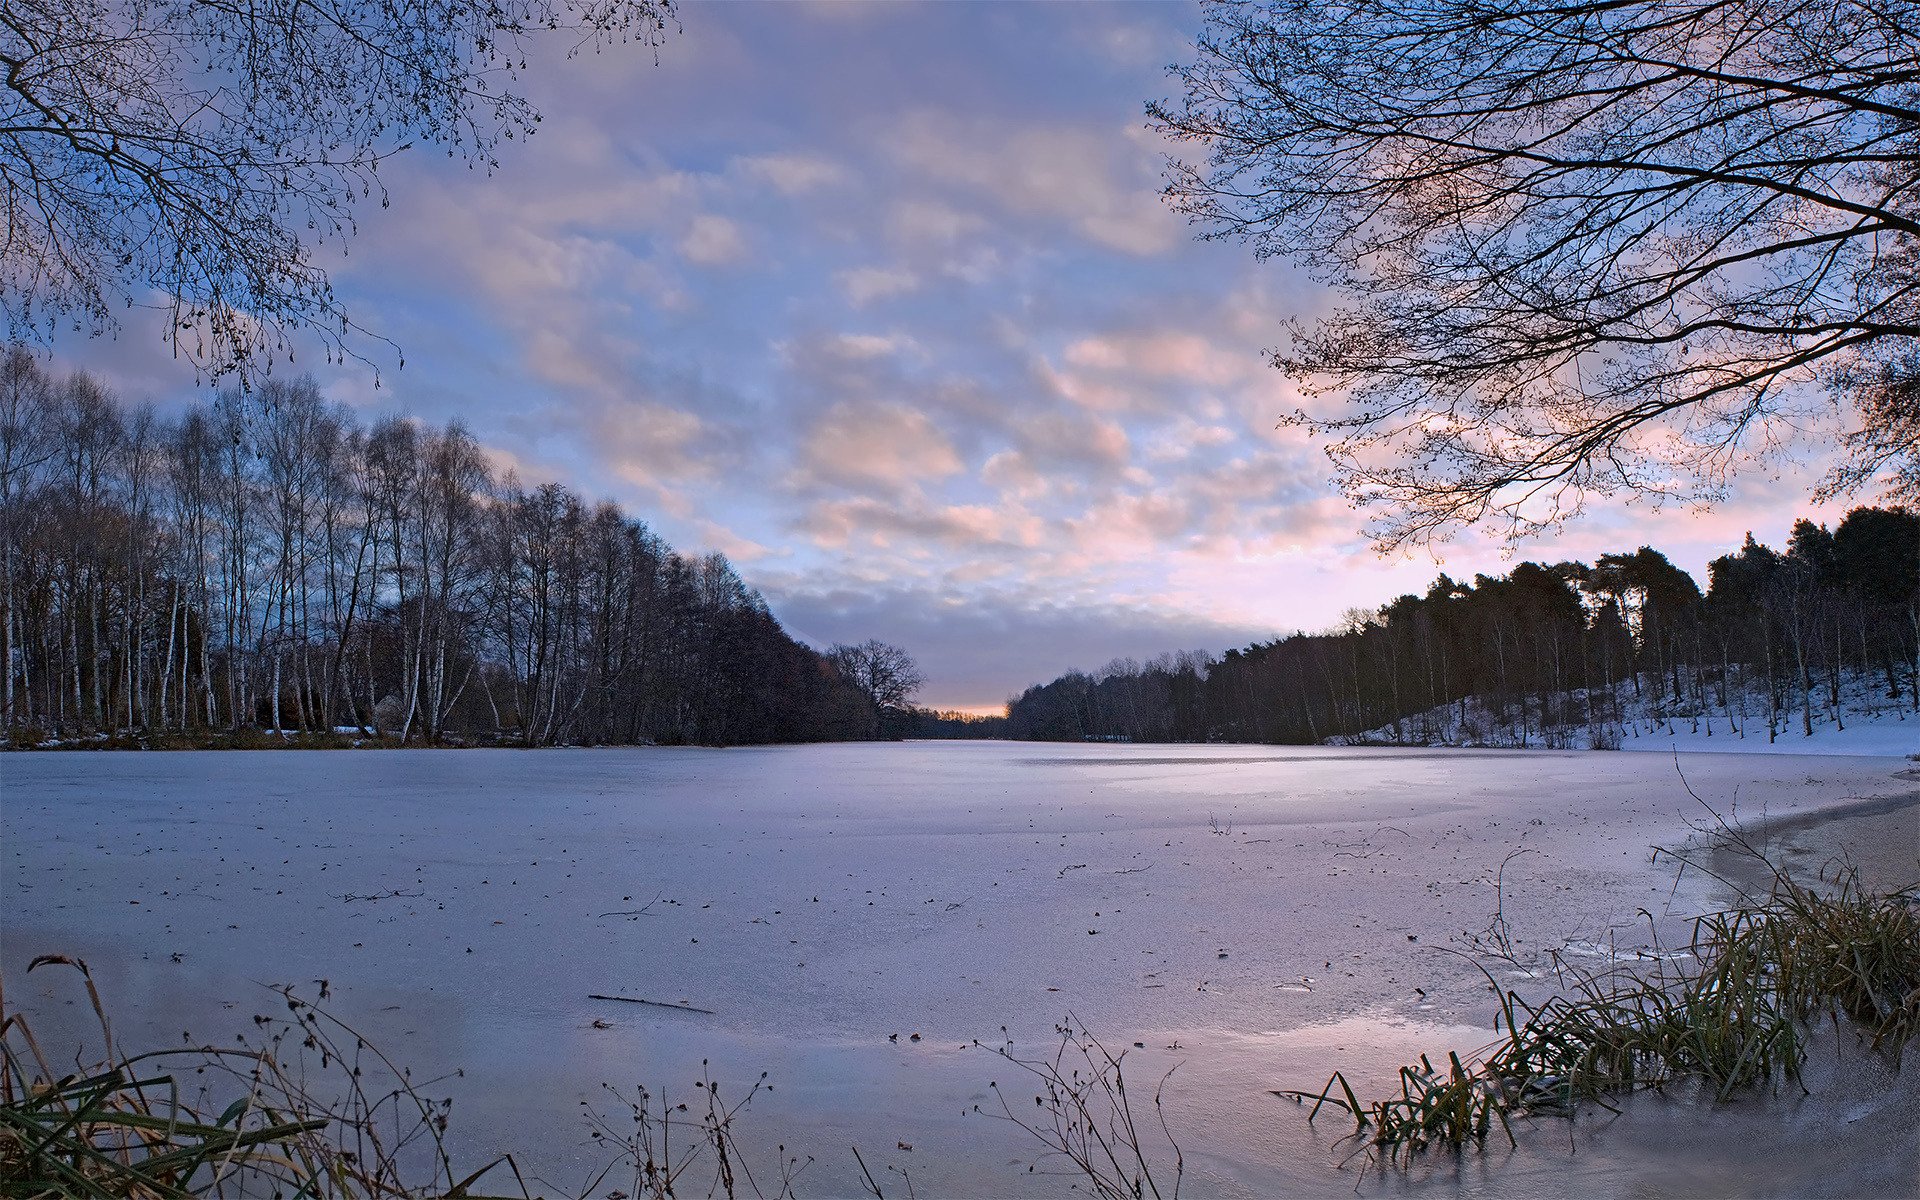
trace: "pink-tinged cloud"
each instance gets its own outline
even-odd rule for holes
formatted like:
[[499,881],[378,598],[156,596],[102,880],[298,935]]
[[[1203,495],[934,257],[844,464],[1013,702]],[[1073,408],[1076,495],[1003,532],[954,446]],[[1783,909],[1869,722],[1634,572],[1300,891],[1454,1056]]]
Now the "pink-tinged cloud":
[[734,160],[732,166],[745,176],[765,183],[784,196],[797,196],[847,183],[847,171],[838,163],[817,155],[789,152],[745,156]]
[[1011,433],[1026,461],[1041,465],[1076,468],[1078,473],[1107,474],[1125,467],[1131,458],[1131,440],[1125,428],[1117,422],[1070,410],[1045,411],[1011,422]]
[[918,254],[930,250],[949,250],[966,238],[988,232],[992,226],[982,217],[940,200],[922,196],[901,200],[893,205],[887,217],[887,229],[893,241],[907,251]]
[[1138,379],[1165,380],[1216,387],[1245,382],[1267,365],[1238,346],[1223,347],[1197,334],[1173,331],[1152,331],[1103,335],[1081,339],[1068,346],[1064,358],[1069,365]]
[[799,459],[808,483],[830,485],[856,490],[875,488],[892,494],[937,483],[963,470],[965,465],[947,436],[924,414],[896,404],[845,402],[828,409],[810,428],[799,449]]
[[730,266],[742,262],[749,255],[746,238],[737,224],[728,218],[712,214],[699,214],[694,217],[679,242],[680,252],[689,262],[703,266]]
[[700,535],[700,548],[713,550],[725,555],[737,565],[758,563],[769,558],[784,557],[791,551],[779,550],[742,536],[719,522],[701,519],[695,523]]
[[850,305],[856,309],[864,307],[873,302],[909,293],[920,285],[920,279],[915,273],[901,268],[863,266],[840,271],[835,277]]
[[1005,506],[931,504],[911,498],[892,503],[865,498],[818,501],[810,505],[794,526],[821,546],[835,548],[907,550],[925,561],[934,562],[942,551],[973,555],[1001,550],[1028,551],[1042,543],[1043,524],[1031,515]]

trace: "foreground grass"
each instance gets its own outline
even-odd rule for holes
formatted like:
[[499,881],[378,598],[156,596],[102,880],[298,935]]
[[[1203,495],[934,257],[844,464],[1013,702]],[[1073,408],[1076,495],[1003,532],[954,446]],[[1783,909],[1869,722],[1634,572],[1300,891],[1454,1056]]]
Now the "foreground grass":
[[1913,888],[1875,895],[1849,866],[1802,885],[1776,870],[1768,897],[1696,920],[1687,946],[1602,971],[1584,970],[1554,956],[1562,992],[1534,1006],[1510,989],[1501,994],[1501,1040],[1465,1061],[1455,1053],[1440,1067],[1426,1057],[1398,1071],[1399,1094],[1363,1102],[1341,1072],[1320,1091],[1276,1093],[1314,1105],[1310,1118],[1328,1106],[1347,1113],[1363,1145],[1388,1161],[1405,1162],[1424,1150],[1482,1143],[1496,1128],[1513,1142],[1511,1119],[1538,1115],[1571,1116],[1585,1103],[1613,1107],[1612,1100],[1638,1090],[1693,1080],[1723,1100],[1736,1091],[1799,1079],[1809,1022],[1828,1019],[1850,1023],[1895,1060],[1920,1033],[1920,895]]
[[35,959],[27,970],[66,966],[80,975],[104,1045],[100,1061],[68,1071],[56,1070],[23,1014],[8,1010],[0,996],[0,1194],[7,1197],[165,1200],[242,1195],[325,1198],[474,1197],[478,1181],[498,1167],[513,1174],[511,1161],[499,1160],[456,1178],[443,1140],[451,1101],[433,1101],[422,1092],[436,1081],[417,1083],[351,1030],[283,990],[286,1016],[255,1018],[259,1043],[120,1054],[102,998],[84,962],[55,954]]
[[[534,1193],[511,1156],[496,1157],[469,1171],[456,1170],[446,1139],[452,1100],[431,1098],[437,1080],[416,1080],[344,1024],[283,988],[275,989],[286,1014],[254,1017],[258,1037],[231,1047],[194,1047],[119,1055],[105,1006],[83,961],[42,955],[28,969],[62,965],[79,973],[106,1049],[99,1063],[70,1071],[55,1070],[23,1015],[9,1010],[0,994],[0,1196],[13,1200],[183,1200],[268,1196],[290,1200],[485,1200],[490,1195],[528,1200]],[[646,1091],[612,1092],[612,1112],[585,1106],[591,1138],[605,1153],[605,1165],[575,1187],[538,1186],[544,1194],[661,1200],[684,1193],[789,1197],[805,1160],[782,1155],[764,1178],[757,1178],[733,1138],[733,1121],[764,1085],[764,1078],[737,1101],[725,1104],[710,1077],[695,1082],[696,1099],[675,1104]]]

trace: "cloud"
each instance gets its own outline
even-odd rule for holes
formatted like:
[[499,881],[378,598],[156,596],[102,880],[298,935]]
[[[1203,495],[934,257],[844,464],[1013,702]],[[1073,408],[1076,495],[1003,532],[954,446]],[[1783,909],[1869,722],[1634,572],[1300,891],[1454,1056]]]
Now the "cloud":
[[1191,498],[1169,489],[1119,494],[1106,503],[1067,524],[1078,550],[1092,550],[1103,555],[1128,552],[1136,553],[1146,548],[1171,543],[1188,533],[1196,517]]
[[886,268],[866,266],[841,270],[835,277],[850,305],[856,308],[864,307],[871,302],[911,292],[919,286],[919,277],[912,272],[901,268]]
[[922,197],[903,200],[893,204],[889,218],[890,233],[895,242],[912,247],[945,247],[988,229],[988,223],[979,215],[961,210],[943,201]]
[[822,345],[827,352],[852,361],[864,361],[886,358],[917,347],[912,338],[901,335],[887,335],[842,333],[825,340]]
[[902,167],[933,184],[965,190],[1015,216],[1044,219],[1066,227],[1099,246],[1131,255],[1152,256],[1166,253],[1183,240],[1182,226],[1159,199],[1157,162],[1119,130],[1052,123],[961,119],[938,111],[920,110],[901,118],[887,134],[886,144]]
[[949,439],[925,414],[898,404],[848,401],[836,404],[813,422],[798,451],[805,478],[801,486],[832,485],[856,491],[874,489],[891,495],[938,481],[961,471],[965,465]]
[[981,467],[980,475],[983,481],[996,488],[1004,499],[1016,501],[1031,501],[1046,495],[1051,488],[1046,474],[1037,468],[1023,452],[1007,450],[992,455]]
[[783,196],[798,196],[841,184],[847,180],[847,172],[838,164],[822,156],[800,153],[774,153],[736,158],[732,164],[742,174],[771,186]]
[[1028,463],[1066,465],[1090,470],[1097,474],[1108,473],[1125,466],[1130,458],[1131,442],[1125,429],[1117,422],[1069,410],[1040,411],[1017,421],[1013,427],[1018,447]]
[[747,253],[746,241],[738,226],[727,218],[711,214],[701,214],[694,217],[687,231],[679,243],[680,252],[691,262],[711,266],[733,265],[743,260]]
[[1163,27],[1121,22],[1116,22],[1091,29],[1088,41],[1105,57],[1117,65],[1138,68],[1157,68],[1180,57],[1188,50],[1185,38],[1178,33]]
[[1241,382],[1256,372],[1271,369],[1262,358],[1249,354],[1240,347],[1223,347],[1197,334],[1165,329],[1101,335],[1079,339],[1069,345],[1063,358],[1072,366],[1163,380],[1170,379],[1215,386]]
[[924,553],[926,542],[972,554],[992,548],[1031,548],[1041,541],[1041,522],[1011,506],[963,505],[936,505],[910,497],[891,503],[861,497],[850,499],[823,501],[811,505],[795,526],[823,547],[846,548],[856,544],[873,549],[902,546]]
[[676,485],[713,477],[718,467],[716,448],[726,440],[726,432],[691,412],[672,405],[640,400],[617,406],[608,406],[590,415],[595,457],[617,480],[651,491],[657,503],[664,503],[679,516],[692,510],[676,493]]
[[1183,413],[1173,421],[1158,427],[1143,449],[1142,457],[1159,464],[1179,462],[1204,451],[1232,445],[1240,436],[1236,431],[1221,424],[1203,423]]
[[701,518],[695,522],[704,546],[722,553],[737,564],[753,563],[782,553],[749,538],[742,536],[721,523]]

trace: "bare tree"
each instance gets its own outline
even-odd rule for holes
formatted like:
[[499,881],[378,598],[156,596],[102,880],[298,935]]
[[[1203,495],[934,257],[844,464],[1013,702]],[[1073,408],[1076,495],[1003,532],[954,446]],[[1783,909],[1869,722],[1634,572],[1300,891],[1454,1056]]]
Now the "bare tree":
[[0,298],[11,338],[48,334],[69,318],[96,331],[113,328],[121,305],[152,304],[166,312],[173,347],[214,377],[259,366],[303,326],[317,334],[330,354],[346,352],[350,321],[313,256],[316,243],[352,236],[356,201],[388,199],[377,173],[385,159],[419,141],[490,170],[500,139],[531,134],[539,113],[511,88],[533,33],[571,30],[577,48],[630,40],[657,46],[672,15],[672,0],[251,0],[9,0],[0,10],[0,198],[6,225],[0,240]]
[[[408,741],[449,742],[475,737],[531,745],[658,741],[721,744],[872,736],[881,715],[865,692],[817,652],[793,640],[722,554],[686,558],[613,503],[589,505],[563,485],[494,477],[482,447],[457,423],[436,431],[397,417],[364,428],[350,410],[326,403],[311,378],[270,378],[248,392],[233,384],[169,422],[144,405],[124,405],[85,372],[53,377],[30,352],[0,357],[0,700],[0,740],[78,735],[206,736],[224,726],[245,742],[256,729],[323,734],[342,724]],[[863,683],[888,704],[904,704],[919,679],[902,652],[869,646]]]
[[925,679],[907,650],[873,639],[857,645],[835,644],[828,655],[845,679],[853,683],[878,710],[906,709]]
[[9,721],[14,713],[17,649],[20,645],[24,621],[18,605],[16,581],[18,548],[23,544],[29,515],[23,500],[33,491],[41,467],[55,459],[57,447],[53,417],[54,396],[51,382],[32,355],[20,347],[12,347],[0,361],[0,603],[5,606],[0,618],[0,666],[6,676],[0,702]]
[[1807,434],[1849,437],[1851,456],[1828,489],[1857,487],[1876,477],[1916,484],[1920,341],[1920,7],[1911,0],[1583,0],[1562,4],[1473,0],[1358,0],[1331,8],[1304,0],[1226,0],[1211,7],[1192,62],[1176,69],[1185,97],[1149,107],[1162,130],[1205,151],[1204,163],[1174,165],[1167,194],[1212,237],[1248,241],[1259,256],[1288,256],[1334,287],[1347,304],[1316,323],[1295,322],[1274,363],[1316,390],[1345,393],[1345,407],[1291,420],[1327,435],[1342,488],[1383,511],[1374,532],[1389,546],[1441,537],[1466,523],[1493,522],[1516,534],[1562,522],[1594,494],[1620,492],[1710,502],[1734,470]]

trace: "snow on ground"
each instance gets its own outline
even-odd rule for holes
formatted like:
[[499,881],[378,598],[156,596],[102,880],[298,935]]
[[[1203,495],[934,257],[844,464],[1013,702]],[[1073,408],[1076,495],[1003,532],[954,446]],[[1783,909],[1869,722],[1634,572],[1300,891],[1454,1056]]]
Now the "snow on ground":
[[[1614,703],[1621,719],[1593,728],[1581,721],[1541,726],[1537,700],[1498,711],[1477,698],[1441,706],[1348,739],[1330,739],[1331,744],[1372,745],[1423,744],[1479,748],[1591,749],[1597,739],[1601,749],[1630,751],[1892,756],[1920,756],[1920,716],[1909,693],[1888,698],[1884,678],[1853,673],[1842,676],[1837,706],[1824,682],[1816,685],[1810,698],[1790,694],[1769,721],[1769,700],[1763,689],[1754,688],[1702,706],[1693,698],[1675,703],[1648,681],[1638,691],[1625,682],[1614,688]],[[1585,691],[1550,698],[1551,709],[1574,716],[1588,711]]]
[[1625,751],[1805,754],[1810,755],[1863,755],[1901,757],[1920,755],[1920,714],[1894,708],[1871,714],[1859,712],[1844,716],[1844,725],[1837,727],[1831,719],[1820,719],[1809,736],[1804,731],[1797,714],[1770,738],[1763,722],[1756,722],[1737,732],[1723,716],[1707,720],[1686,717],[1632,722],[1625,729],[1618,748]]
[[[1703,813],[1662,757],[1541,751],[911,743],[729,750],[41,753],[0,756],[0,957],[10,1004],[30,1010],[43,1043],[79,1035],[86,1011],[57,971],[21,972],[37,953],[80,953],[94,965],[125,1045],[228,1039],[266,1006],[262,982],[331,989],[329,1008],[418,1072],[466,1071],[450,1082],[457,1149],[476,1162],[507,1149],[569,1194],[603,1158],[575,1114],[603,1083],[663,1085],[683,1096],[706,1060],[735,1094],[764,1069],[775,1082],[740,1125],[764,1159],[775,1141],[816,1157],[801,1194],[860,1194],[847,1146],[912,1172],[920,1195],[1062,1195],[1064,1182],[1025,1172],[1035,1149],[1011,1126],[979,1115],[1011,1068],[973,1042],[1044,1053],[1067,1014],[1126,1050],[1135,1081],[1180,1065],[1166,1093],[1194,1195],[1350,1195],[1357,1181],[1333,1121],[1313,1126],[1269,1089],[1320,1085],[1336,1067],[1383,1087],[1401,1060],[1491,1041],[1491,997],[1473,965],[1446,950],[1485,930],[1501,901],[1524,956],[1574,940],[1632,945],[1654,922],[1676,935],[1690,913],[1726,902],[1719,884],[1651,860],[1651,847],[1684,842]],[[1427,1195],[1869,1193],[1920,1170],[1920,1066],[1903,1082],[1833,1105],[1701,1114],[1683,1108],[1596,1128],[1573,1156],[1562,1126],[1543,1127],[1520,1154],[1452,1159],[1362,1190]],[[1683,768],[1694,792],[1752,818],[1870,809],[1878,844],[1920,846],[1920,806],[1899,758],[1694,755]],[[690,1003],[712,1015],[594,1001],[591,992]]]

